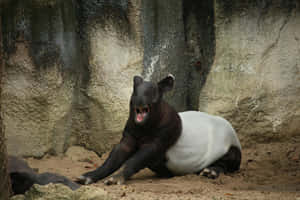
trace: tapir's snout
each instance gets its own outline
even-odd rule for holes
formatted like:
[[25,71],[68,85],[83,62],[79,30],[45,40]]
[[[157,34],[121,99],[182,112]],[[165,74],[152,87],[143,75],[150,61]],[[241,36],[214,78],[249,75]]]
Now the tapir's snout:
[[150,112],[150,106],[148,105],[146,105],[144,106],[135,107],[134,109],[135,115],[135,121],[137,124],[141,124],[145,122],[148,117],[148,116]]

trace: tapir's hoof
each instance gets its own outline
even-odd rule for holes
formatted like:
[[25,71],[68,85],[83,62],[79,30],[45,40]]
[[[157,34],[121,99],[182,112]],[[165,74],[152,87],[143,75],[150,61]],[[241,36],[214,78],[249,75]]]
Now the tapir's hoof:
[[76,182],[81,184],[86,185],[90,184],[94,182],[90,177],[88,177],[81,175],[83,176],[79,176],[76,181]]
[[208,178],[214,179],[218,177],[219,176],[219,172],[215,170],[212,168],[205,168],[205,170],[204,168],[200,174],[202,176],[204,176]]
[[106,185],[115,185],[115,184],[119,185],[123,185],[125,182],[125,180],[123,176],[121,175],[115,175],[113,176],[112,176],[105,180],[104,183]]

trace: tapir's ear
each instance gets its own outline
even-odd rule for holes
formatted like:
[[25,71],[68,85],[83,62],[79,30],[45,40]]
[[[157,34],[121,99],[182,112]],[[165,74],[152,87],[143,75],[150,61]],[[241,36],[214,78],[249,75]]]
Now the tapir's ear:
[[164,93],[164,92],[171,91],[173,89],[175,78],[172,74],[169,74],[169,75],[160,81],[158,83],[158,87],[160,91]]
[[133,80],[134,82],[134,88],[135,88],[142,83],[143,83],[143,78],[140,76],[134,76]]

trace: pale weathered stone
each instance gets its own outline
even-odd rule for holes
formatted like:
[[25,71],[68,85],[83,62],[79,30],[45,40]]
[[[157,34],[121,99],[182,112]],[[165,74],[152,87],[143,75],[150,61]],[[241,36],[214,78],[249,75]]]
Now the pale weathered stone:
[[300,118],[299,103],[299,41],[300,29],[299,3],[295,0],[291,1],[282,0],[246,2],[236,1],[198,1],[188,0],[182,1],[160,0],[144,1],[132,0],[90,1],[54,0],[21,0],[11,1],[2,1],[1,8],[4,61],[5,69],[3,80],[2,110],[9,154],[40,157],[47,153],[63,153],[72,145],[81,145],[100,154],[111,149],[112,145],[118,142],[128,116],[129,101],[132,89],[132,80],[134,75],[141,74],[148,80],[157,81],[171,72],[176,77],[174,90],[166,95],[166,100],[178,110],[196,109],[223,116],[232,122],[242,140],[242,144],[250,144],[249,141],[258,142],[286,139],[297,136],[299,132],[298,122]]
[[55,154],[65,152],[72,144],[80,144],[99,153],[103,153],[118,141],[127,118],[133,76],[142,72],[143,51],[141,49],[141,39],[139,15],[140,10],[138,1],[134,6],[129,6],[128,1],[113,1],[109,3],[92,1],[84,2],[79,6],[73,1],[53,0],[49,1],[37,0],[23,1],[19,0],[18,3],[11,1],[4,2],[2,14],[4,31],[4,51],[6,55],[2,97],[3,101],[3,115],[8,141],[8,150],[10,154],[16,155],[41,157],[48,152]]
[[[6,135],[8,139],[8,150],[9,154],[41,157],[46,152],[53,150],[57,152],[62,152],[68,136],[71,118],[73,94],[75,86],[76,77],[72,73],[77,67],[79,63],[77,56],[78,55],[75,31],[75,25],[74,20],[75,14],[74,5],[57,1],[52,1],[47,4],[37,1],[20,1],[17,5],[10,1],[3,5],[4,8],[2,13],[4,35],[3,46],[6,57],[2,96],[3,100],[3,115]],[[63,24],[64,20],[68,24]]]
[[139,49],[135,47],[133,42],[125,35],[118,35],[117,31],[109,22],[104,29],[100,24],[90,25],[89,30],[90,45],[91,53],[89,59],[89,63],[91,75],[90,82],[86,92],[87,96],[97,102],[97,105],[91,101],[90,105],[90,112],[97,123],[94,124],[95,131],[90,137],[90,141],[94,147],[98,147],[100,151],[104,151],[111,142],[110,141],[114,135],[119,134],[124,127],[128,116],[130,95],[132,91],[132,77],[137,74],[140,74],[142,69],[141,65],[142,63],[141,57]]
[[300,59],[299,55],[300,51],[299,39],[300,31],[300,19],[299,4],[294,1],[284,3],[284,1],[275,1],[269,4],[265,2],[248,3],[236,1],[230,2],[216,1],[215,10],[216,40],[216,52],[215,59],[203,89],[200,95],[199,104],[200,110],[224,116],[232,122],[244,144],[248,145],[254,142],[260,142],[284,140],[297,135],[300,131],[300,127],[297,125],[300,119],[300,103],[299,99],[300,89]]
[[67,187],[61,184],[51,184],[53,183],[46,185],[43,186],[39,185],[33,185],[30,190],[25,193],[25,195],[17,195],[12,197],[11,200],[64,200],[108,200],[112,199],[108,193],[101,188],[92,186],[83,186],[77,190],[73,191]]
[[86,83],[82,83],[78,104],[80,117],[75,117],[72,134],[79,145],[83,145],[100,153],[104,152],[111,148],[113,144],[117,143],[120,137],[128,116],[129,105],[129,101],[132,90],[133,76],[141,73],[143,68],[143,52],[140,45],[140,35],[138,27],[140,27],[139,14],[139,7],[129,7],[129,1],[114,1],[108,4],[92,1],[82,2],[82,8],[81,12],[86,16],[82,26],[82,35],[84,39],[82,47],[86,54],[86,67],[84,70],[89,73]]
[[88,159],[89,160],[95,162],[99,160],[100,159],[96,153],[92,151],[86,150],[85,148],[78,146],[72,146],[65,152],[65,156],[69,158],[71,160],[76,162],[77,161],[84,161]]

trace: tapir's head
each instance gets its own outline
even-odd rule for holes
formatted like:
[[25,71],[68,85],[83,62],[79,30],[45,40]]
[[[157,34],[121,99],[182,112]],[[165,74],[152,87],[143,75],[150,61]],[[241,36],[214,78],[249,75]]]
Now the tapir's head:
[[131,97],[130,106],[132,117],[134,117],[134,122],[138,125],[142,125],[146,123],[149,119],[156,112],[158,112],[159,106],[158,106],[162,99],[163,94],[168,91],[172,90],[174,83],[175,79],[173,75],[169,74],[169,75],[157,83],[150,82],[148,81],[144,81],[142,77],[138,76],[134,76],[134,83],[133,92]]

